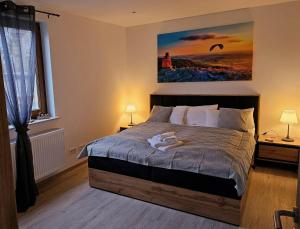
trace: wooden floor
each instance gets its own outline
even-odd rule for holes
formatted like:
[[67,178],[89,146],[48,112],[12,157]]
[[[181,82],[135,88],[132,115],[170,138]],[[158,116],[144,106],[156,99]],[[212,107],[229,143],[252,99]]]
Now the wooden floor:
[[[236,229],[237,227],[201,217],[170,209],[137,200],[98,190],[89,187],[87,177],[87,166],[86,163],[66,173],[47,182],[40,187],[40,193],[37,204],[27,212],[18,216],[20,228],[41,229],[47,228],[52,229],[77,229],[89,228],[106,229],[139,229],[165,229],[169,228],[184,229],[194,228],[209,229],[217,228],[224,229]],[[273,215],[274,209],[290,209],[295,205],[296,187],[297,180],[295,172],[270,169],[258,167],[250,173],[249,193],[246,203],[246,207],[242,221],[242,228],[264,229],[273,228]],[[292,228],[292,221],[284,218],[283,222],[284,228]]]

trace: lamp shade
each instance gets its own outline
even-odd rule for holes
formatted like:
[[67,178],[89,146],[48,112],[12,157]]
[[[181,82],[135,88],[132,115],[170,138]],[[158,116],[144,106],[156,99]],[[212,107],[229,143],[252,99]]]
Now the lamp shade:
[[284,110],[281,115],[280,122],[287,124],[294,124],[298,123],[297,115],[295,110]]
[[126,112],[128,113],[132,113],[136,112],[136,108],[135,105],[131,104],[128,104],[126,108]]

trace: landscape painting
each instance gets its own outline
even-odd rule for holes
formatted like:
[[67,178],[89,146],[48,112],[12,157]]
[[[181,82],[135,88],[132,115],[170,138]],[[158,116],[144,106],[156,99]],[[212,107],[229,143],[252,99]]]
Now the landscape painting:
[[158,83],[169,82],[184,82],[219,81],[252,80],[253,39],[253,22],[244,23],[210,28],[178,32],[158,35]]

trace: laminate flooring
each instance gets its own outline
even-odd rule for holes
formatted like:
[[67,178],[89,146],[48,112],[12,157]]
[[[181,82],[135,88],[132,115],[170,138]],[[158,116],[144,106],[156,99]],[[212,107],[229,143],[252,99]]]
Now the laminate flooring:
[[[40,193],[36,205],[30,209],[25,213],[18,215],[19,227],[29,229],[83,229],[87,228],[108,229],[199,229],[236,229],[238,227],[202,217],[171,209],[96,189],[91,188],[88,183],[88,175],[87,164],[84,163],[67,172],[49,179],[40,186]],[[296,172],[259,167],[251,171],[249,179],[248,193],[245,210],[242,219],[241,228],[266,229],[273,228],[273,214],[275,209],[291,209],[295,206],[296,198],[297,175]],[[293,223],[291,219],[283,218],[283,224],[284,228],[293,228]]]

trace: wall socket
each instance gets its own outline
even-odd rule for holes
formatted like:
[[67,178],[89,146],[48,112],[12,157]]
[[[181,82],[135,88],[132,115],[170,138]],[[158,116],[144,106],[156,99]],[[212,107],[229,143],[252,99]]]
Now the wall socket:
[[77,148],[73,147],[74,148],[70,148],[69,152],[70,150],[70,154],[77,154]]
[[70,154],[79,154],[85,146],[85,144],[81,144],[83,145],[78,145],[80,146],[70,148],[69,152],[70,150]]

